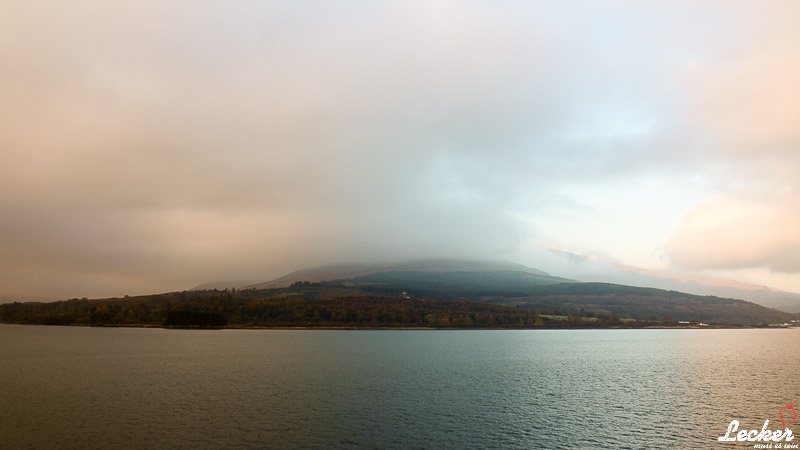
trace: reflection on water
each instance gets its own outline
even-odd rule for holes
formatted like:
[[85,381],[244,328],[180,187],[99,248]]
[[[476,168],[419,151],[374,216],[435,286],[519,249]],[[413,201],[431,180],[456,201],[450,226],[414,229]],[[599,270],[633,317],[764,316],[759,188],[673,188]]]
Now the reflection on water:
[[363,447],[390,448],[600,448],[749,447],[753,443],[718,443],[731,420],[738,419],[746,429],[760,428],[768,418],[772,428],[779,428],[778,409],[792,401],[800,401],[798,330],[601,330],[461,331],[187,330],[49,327],[0,325],[0,421],[0,448],[163,448],[186,447],[209,448]]

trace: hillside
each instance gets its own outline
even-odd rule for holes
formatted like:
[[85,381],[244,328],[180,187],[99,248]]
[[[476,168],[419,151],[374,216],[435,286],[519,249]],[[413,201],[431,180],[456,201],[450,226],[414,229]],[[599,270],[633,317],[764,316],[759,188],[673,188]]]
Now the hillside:
[[392,270],[383,272],[376,272],[354,278],[331,281],[351,286],[370,292],[385,294],[394,294],[405,291],[408,296],[427,298],[468,299],[477,300],[484,297],[512,297],[523,296],[540,286],[547,286],[574,281],[547,275],[518,271],[463,271],[433,272]]
[[[144,296],[93,300],[77,299],[48,303],[16,303],[0,305],[0,322],[24,324],[116,326],[156,326],[201,328],[238,327],[347,327],[358,328],[381,327],[450,328],[527,328],[548,326],[551,321],[527,309],[469,301],[428,299],[412,299],[396,296],[384,296],[359,292],[351,289],[331,288],[315,285],[301,285],[283,289],[236,291],[203,290],[178,292]],[[579,326],[577,322],[554,321],[552,327]],[[590,324],[595,327],[621,323],[606,321],[596,321]]]
[[13,303],[0,305],[0,322],[12,323],[62,325],[211,327],[374,327],[495,328],[632,327],[676,325],[678,320],[725,325],[762,325],[792,321],[795,316],[742,301],[689,295],[675,292],[592,283],[578,284],[574,283],[540,286],[541,292],[523,297],[484,297],[482,301],[447,298],[409,298],[406,294],[391,295],[369,292],[332,282],[297,282],[290,287],[264,290],[199,290],[130,297],[92,300],[76,299],[47,303]]
[[480,327],[503,328],[558,327],[605,327],[624,326],[675,325],[678,321],[701,322],[722,325],[763,325],[792,322],[798,316],[742,300],[689,294],[675,291],[604,283],[579,283],[513,263],[452,260],[428,260],[390,265],[340,265],[301,270],[275,280],[236,290],[202,289],[143,296],[95,300],[77,299],[48,303],[17,303],[0,305],[0,321],[10,323],[79,325],[218,326],[431,327]]
[[498,303],[542,311],[554,310],[575,311],[582,315],[607,313],[619,316],[640,319],[651,319],[660,318],[668,320],[694,321],[721,324],[743,324],[752,325],[764,323],[785,323],[797,318],[797,315],[755,304],[744,300],[687,294],[688,293],[651,288],[645,288],[603,283],[566,283],[534,288],[525,297],[500,299]]
[[749,301],[766,307],[779,309],[787,312],[800,313],[800,293],[782,291],[768,286],[753,284],[737,280],[671,271],[666,269],[650,269],[622,264],[602,257],[594,257],[551,249],[547,252],[538,254],[539,258],[549,267],[559,268],[570,277],[579,280],[590,280],[630,286],[649,287],[704,296],[710,295],[725,298],[734,298]]
[[263,289],[287,287],[297,281],[305,281],[316,282],[353,279],[377,273],[390,272],[427,272],[434,273],[457,272],[520,272],[538,276],[543,283],[556,283],[568,281],[575,281],[558,277],[554,277],[545,272],[516,263],[505,261],[482,261],[451,259],[428,259],[395,263],[369,264],[340,264],[320,266],[298,270],[270,281],[245,286],[241,289]]
[[538,275],[522,272],[497,271],[493,272],[422,272],[398,271],[377,272],[344,280],[334,280],[327,283],[356,287],[361,290],[384,295],[405,295],[411,297],[450,299],[464,299],[525,308],[543,313],[588,315],[593,316],[605,314],[644,320],[662,319],[732,324],[784,323],[794,319],[796,315],[742,300],[689,294],[681,292],[604,283],[555,282],[555,277]]

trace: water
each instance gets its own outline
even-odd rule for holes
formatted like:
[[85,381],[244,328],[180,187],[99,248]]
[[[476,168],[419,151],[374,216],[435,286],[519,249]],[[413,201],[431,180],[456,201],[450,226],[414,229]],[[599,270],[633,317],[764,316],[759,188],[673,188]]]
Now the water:
[[771,429],[781,428],[777,410],[790,402],[800,402],[800,330],[599,330],[463,331],[189,330],[57,327],[0,325],[0,448],[590,448],[753,448],[753,443],[718,443],[732,419],[740,420],[744,429],[760,429],[767,418]]

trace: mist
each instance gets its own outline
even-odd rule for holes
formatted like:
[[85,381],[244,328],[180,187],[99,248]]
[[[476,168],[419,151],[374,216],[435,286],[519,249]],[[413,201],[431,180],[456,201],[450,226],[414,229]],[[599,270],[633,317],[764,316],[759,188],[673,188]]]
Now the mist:
[[[546,248],[606,257],[628,264],[731,276],[799,291],[797,254],[800,207],[796,194],[800,177],[800,92],[793,86],[800,75],[796,2],[773,2],[768,9],[751,2],[647,3],[586,3],[338,2],[335,6],[306,3],[106,2],[87,1],[1,5],[0,138],[0,301],[112,296],[179,290],[220,279],[265,281],[302,267],[331,263],[445,257],[512,260],[535,266],[547,263]],[[742,222],[751,224],[745,237],[735,230]]]

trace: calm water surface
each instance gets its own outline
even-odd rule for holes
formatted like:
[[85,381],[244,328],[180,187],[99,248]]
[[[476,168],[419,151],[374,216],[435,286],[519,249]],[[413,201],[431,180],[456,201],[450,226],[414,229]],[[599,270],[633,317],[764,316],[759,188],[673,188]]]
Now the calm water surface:
[[[59,327],[0,325],[0,448],[580,448],[753,448],[753,443],[718,443],[731,420],[738,419],[746,429],[760,428],[768,418],[772,429],[780,429],[779,408],[791,402],[800,403],[800,329],[744,330],[343,331],[305,330],[184,330]],[[800,435],[800,425],[789,426]]]

